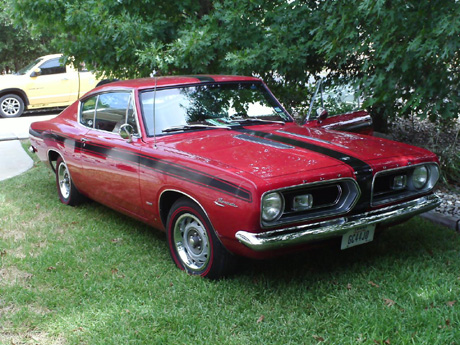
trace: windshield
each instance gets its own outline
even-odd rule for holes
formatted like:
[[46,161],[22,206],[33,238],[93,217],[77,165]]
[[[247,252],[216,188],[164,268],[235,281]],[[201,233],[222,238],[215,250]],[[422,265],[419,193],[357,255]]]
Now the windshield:
[[[147,135],[151,136],[177,130],[188,130],[208,128],[214,126],[222,128],[226,127],[275,122],[292,122],[291,118],[261,83],[247,82],[245,83],[232,83],[210,84],[158,90],[155,95],[153,89],[140,94],[140,98]],[[155,96],[155,122],[153,118],[153,102]]]
[[42,58],[41,58],[36,59],[36,60],[25,67],[19,70],[16,74],[20,75],[24,75],[28,73],[33,67],[43,60]]

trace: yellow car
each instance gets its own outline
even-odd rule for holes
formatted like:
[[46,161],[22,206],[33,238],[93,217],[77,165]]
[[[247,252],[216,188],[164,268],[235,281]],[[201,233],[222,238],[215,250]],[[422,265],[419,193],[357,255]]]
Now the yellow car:
[[8,118],[21,116],[25,110],[68,106],[82,96],[83,94],[92,89],[100,82],[95,75],[84,68],[76,69],[71,65],[64,65],[62,62],[62,53],[40,57],[30,64],[15,74],[0,75],[0,117]]

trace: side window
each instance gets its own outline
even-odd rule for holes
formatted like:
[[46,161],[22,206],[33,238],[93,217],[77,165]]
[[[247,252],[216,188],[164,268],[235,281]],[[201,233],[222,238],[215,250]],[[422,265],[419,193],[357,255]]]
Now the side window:
[[60,58],[57,58],[47,61],[40,66],[41,71],[41,75],[48,75],[55,74],[66,73],[66,66],[62,63],[60,62]]
[[94,96],[84,101],[81,106],[80,121],[81,124],[85,126],[93,128],[94,123],[95,109],[97,101],[97,96]]
[[121,125],[125,124],[129,107],[130,93],[122,92],[116,92],[112,93],[105,93],[100,95],[97,103],[95,127],[97,129],[117,133]]

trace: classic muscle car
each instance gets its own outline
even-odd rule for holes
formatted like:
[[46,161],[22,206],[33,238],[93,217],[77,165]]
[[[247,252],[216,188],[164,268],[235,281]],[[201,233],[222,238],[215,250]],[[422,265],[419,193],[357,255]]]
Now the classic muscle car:
[[58,196],[64,204],[75,205],[87,197],[149,224],[165,232],[172,258],[176,265],[189,273],[214,278],[224,275],[233,268],[237,257],[263,258],[306,248],[316,242],[340,237],[342,249],[372,241],[374,234],[379,228],[397,223],[434,208],[439,204],[439,198],[432,192],[440,174],[437,157],[427,150],[370,136],[332,130],[356,123],[352,127],[362,132],[369,132],[368,114],[361,112],[326,118],[327,113],[298,126],[261,80],[252,77],[232,76],[183,76],[179,77],[163,77],[116,82],[96,88],[71,105],[53,120],[33,123],[30,128],[31,149],[55,171]]

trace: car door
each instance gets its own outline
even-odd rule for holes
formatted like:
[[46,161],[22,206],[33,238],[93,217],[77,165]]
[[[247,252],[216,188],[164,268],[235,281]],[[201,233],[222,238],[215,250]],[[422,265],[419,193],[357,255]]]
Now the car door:
[[[310,105],[309,110],[303,122],[303,126],[311,128],[322,128],[356,133],[369,135],[373,135],[373,125],[372,118],[368,112],[364,110],[357,110],[360,105],[359,99],[357,99],[352,88],[348,86],[335,86],[331,87],[324,93],[324,81],[322,78],[317,84]],[[334,113],[331,116],[330,112]]]
[[[81,156],[80,161],[83,178],[80,183],[82,191],[93,199],[120,211],[143,219],[144,215],[140,197],[139,174],[139,160],[142,143],[140,137],[136,135],[138,128],[132,93],[126,91],[102,93],[82,101],[79,122],[90,129],[81,139]],[[123,139],[119,133],[120,126],[127,123],[133,126],[135,135],[132,140]]]
[[66,104],[73,100],[72,95],[78,88],[78,76],[76,73],[72,73],[61,61],[61,57],[56,57],[42,63],[39,67],[40,71],[33,71],[30,76],[30,81],[27,87],[27,93],[29,98],[30,106],[39,105],[54,106]]

